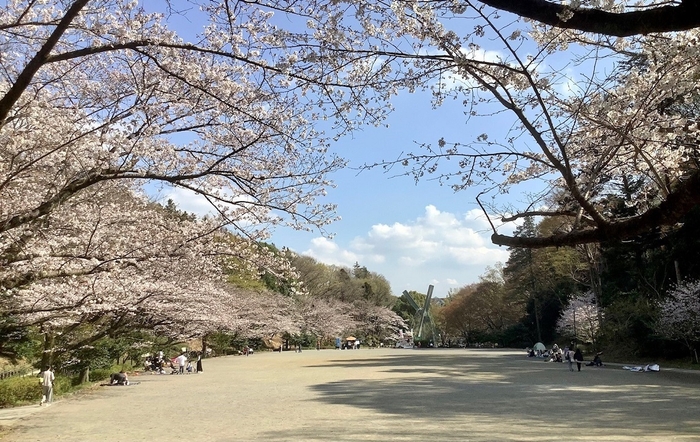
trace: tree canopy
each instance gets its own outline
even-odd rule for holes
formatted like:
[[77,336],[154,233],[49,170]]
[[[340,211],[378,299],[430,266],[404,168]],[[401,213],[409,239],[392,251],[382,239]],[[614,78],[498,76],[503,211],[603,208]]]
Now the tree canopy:
[[[205,335],[213,330],[298,331],[292,315],[277,314],[289,311],[286,298],[232,284],[232,273],[244,280],[265,275],[293,282],[294,274],[286,257],[260,246],[272,226],[283,224],[298,229],[322,229],[335,218],[334,205],[319,200],[330,184],[326,175],[344,165],[344,161],[326,150],[334,137],[364,121],[375,123],[382,120],[387,103],[358,100],[358,95],[374,81],[366,66],[367,57],[338,59],[328,55],[334,49],[328,34],[296,33],[273,24],[273,10],[304,21],[314,19],[293,6],[203,1],[191,9],[179,10],[170,1],[152,2],[75,0],[55,2],[7,1],[0,12],[0,202],[0,314],[15,326],[39,326],[46,334],[61,333],[76,339],[66,345],[74,348],[131,327],[155,328],[174,338]],[[209,200],[213,214],[201,220],[178,211],[171,203],[164,209],[151,199],[159,191],[166,193],[174,187]],[[198,24],[192,28],[177,25],[181,17]]]
[[[334,205],[321,201],[331,183],[328,176],[346,163],[328,150],[334,139],[364,124],[381,124],[396,93],[429,91],[437,108],[449,100],[464,104],[464,120],[474,128],[480,120],[505,117],[498,130],[452,139],[436,132],[417,152],[372,165],[390,168],[398,164],[417,179],[433,178],[455,189],[480,188],[478,202],[491,223],[494,243],[515,247],[539,248],[669,237],[680,230],[700,201],[700,170],[697,156],[700,31],[697,27],[698,1],[626,3],[485,0],[480,2],[411,1],[387,3],[308,0],[303,3],[278,1],[250,2],[192,1],[193,9],[177,10],[170,1],[144,3],[125,0],[78,0],[58,2],[9,1],[0,13],[0,310],[13,324],[80,329],[72,346],[134,324],[167,329],[174,335],[202,334],[216,327],[254,329],[287,330],[312,329],[342,310],[337,302],[368,307],[356,315],[366,322],[395,320],[381,309],[392,303],[387,281],[363,268],[320,270],[309,264],[308,293],[292,285],[295,274],[286,255],[261,246],[273,226],[323,230],[335,218]],[[154,190],[176,187],[203,197],[212,204],[212,216],[199,220],[150,201]],[[241,279],[262,275],[279,280],[284,297],[252,292],[226,278],[235,272]],[[538,274],[564,269],[575,260],[568,254],[521,255],[513,263],[539,263]],[[329,314],[306,323],[290,315],[277,315],[297,293],[304,302],[297,313],[316,308]],[[548,219],[533,235],[506,234],[501,224],[529,217]],[[553,306],[566,287],[558,277],[537,279]],[[193,31],[176,24],[183,17],[203,26]],[[500,283],[483,292],[503,301]],[[541,296],[527,297],[539,316]],[[524,22],[501,11],[514,12],[535,21]],[[607,301],[605,290],[597,288],[598,301]]]

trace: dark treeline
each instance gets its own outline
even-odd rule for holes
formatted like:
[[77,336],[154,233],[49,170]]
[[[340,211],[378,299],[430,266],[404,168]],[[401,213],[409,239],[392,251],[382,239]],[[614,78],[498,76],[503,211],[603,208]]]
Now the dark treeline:
[[[444,337],[469,343],[488,342],[510,347],[526,347],[540,341],[549,346],[555,343],[567,345],[574,340],[590,351],[605,351],[608,355],[623,358],[659,358],[676,359],[687,358],[697,362],[696,350],[700,337],[699,293],[695,281],[700,279],[700,209],[696,208],[677,228],[657,231],[625,242],[556,248],[531,249],[511,248],[509,260],[504,266],[492,269],[476,283],[452,292],[438,314]],[[537,223],[530,217],[515,231],[518,236],[532,236],[555,233],[566,226],[553,219]]]

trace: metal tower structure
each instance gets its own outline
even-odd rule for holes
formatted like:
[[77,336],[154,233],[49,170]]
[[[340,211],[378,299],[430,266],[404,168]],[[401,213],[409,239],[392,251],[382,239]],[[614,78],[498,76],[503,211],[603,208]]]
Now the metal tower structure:
[[[415,316],[415,322],[417,326],[417,332],[414,331],[414,341],[424,340],[427,336],[431,339],[433,343],[436,343],[434,332],[435,328],[430,311],[431,300],[434,287],[433,285],[429,285],[425,301],[423,307],[420,307],[407,291],[403,291],[403,296],[410,305],[416,310]],[[424,333],[427,329],[428,333]]]

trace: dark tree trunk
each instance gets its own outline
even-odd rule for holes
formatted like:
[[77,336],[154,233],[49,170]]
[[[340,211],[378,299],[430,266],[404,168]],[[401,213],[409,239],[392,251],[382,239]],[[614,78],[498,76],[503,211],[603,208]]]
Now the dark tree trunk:
[[90,382],[90,368],[88,367],[84,367],[86,368],[81,369],[79,376],[79,382],[80,384]]
[[40,369],[43,370],[49,366],[53,365],[53,356],[54,342],[55,338],[53,334],[47,331],[44,335],[44,340],[42,356],[41,360]]

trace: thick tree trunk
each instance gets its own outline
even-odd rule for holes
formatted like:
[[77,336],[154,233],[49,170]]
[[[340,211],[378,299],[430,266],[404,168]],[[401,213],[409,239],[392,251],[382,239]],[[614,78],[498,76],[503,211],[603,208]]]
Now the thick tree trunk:
[[49,366],[53,365],[53,357],[54,341],[55,339],[53,334],[47,331],[44,335],[44,339],[42,356],[41,360],[40,369],[43,370]]
[[90,371],[89,367],[86,367],[80,370],[79,381],[80,384],[90,382]]
[[600,257],[600,244],[587,244],[584,246],[589,267],[589,276],[591,289],[594,295],[596,303],[596,308],[598,323],[602,327],[604,319],[601,306],[602,287]]
[[538,342],[542,342],[542,338],[540,325],[539,310],[539,305],[537,297],[535,295],[534,302],[535,315],[537,334],[538,338]]
[[[665,200],[641,214],[624,219],[600,221],[595,227],[542,237],[510,236],[494,233],[491,238],[494,244],[512,247],[535,248],[573,246],[581,244],[615,242],[625,239],[629,239],[662,226],[673,226],[700,203],[700,171],[694,171],[682,180],[680,180]],[[519,218],[527,214],[519,214]]]

